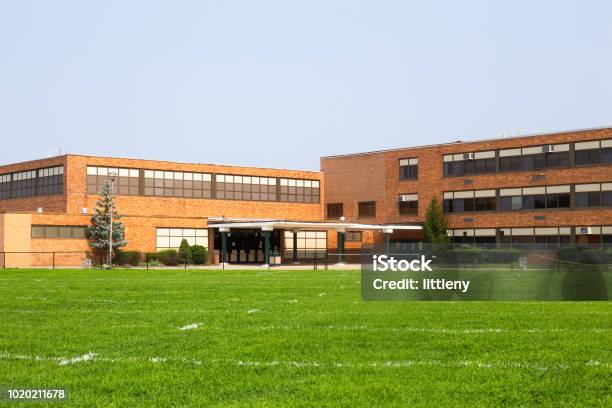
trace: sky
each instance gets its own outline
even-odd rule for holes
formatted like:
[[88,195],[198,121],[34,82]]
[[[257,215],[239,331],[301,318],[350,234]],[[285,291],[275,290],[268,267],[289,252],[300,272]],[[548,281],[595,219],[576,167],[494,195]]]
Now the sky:
[[0,0],[0,164],[4,164],[68,153],[191,162],[318,170],[321,156],[448,142],[612,125],[612,2],[608,1],[338,1],[56,1]]

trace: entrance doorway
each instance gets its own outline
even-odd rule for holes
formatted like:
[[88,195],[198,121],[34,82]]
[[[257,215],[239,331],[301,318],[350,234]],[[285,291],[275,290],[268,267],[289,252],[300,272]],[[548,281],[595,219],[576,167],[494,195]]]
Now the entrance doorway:
[[[227,240],[227,259],[229,263],[236,264],[262,264],[264,261],[264,235],[262,229],[248,229],[233,229],[228,233]],[[280,254],[281,246],[281,230],[270,231],[270,250],[272,254]],[[214,234],[214,248],[220,252],[222,247],[221,236],[217,228]]]

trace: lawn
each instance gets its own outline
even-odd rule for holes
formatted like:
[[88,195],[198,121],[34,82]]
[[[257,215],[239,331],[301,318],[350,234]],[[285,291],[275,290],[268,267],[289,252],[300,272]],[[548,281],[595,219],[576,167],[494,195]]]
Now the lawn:
[[612,406],[612,306],[610,302],[363,302],[360,297],[360,271],[299,271],[71,270],[0,270],[0,388],[68,388],[70,400],[53,406],[276,406],[280,405],[407,406]]

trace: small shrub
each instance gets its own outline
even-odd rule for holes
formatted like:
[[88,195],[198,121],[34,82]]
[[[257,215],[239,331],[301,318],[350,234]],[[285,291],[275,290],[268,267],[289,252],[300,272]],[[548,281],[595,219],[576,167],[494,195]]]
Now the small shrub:
[[192,258],[192,262],[197,265],[201,265],[206,264],[206,263],[208,259],[208,252],[206,248],[200,245],[192,245],[191,248]]
[[118,265],[125,266],[138,266],[142,257],[141,252],[137,251],[120,251],[116,253],[114,263]]
[[575,262],[577,260],[578,256],[578,251],[576,247],[572,246],[566,246],[564,247],[560,247],[557,251],[557,253],[559,260]]
[[181,242],[178,253],[179,262],[184,264],[188,264],[192,263],[192,252],[187,240],[185,239],[184,238]]
[[179,259],[177,251],[173,249],[168,249],[170,250],[165,250],[157,252],[157,260],[162,264],[168,266],[177,266],[179,263]]

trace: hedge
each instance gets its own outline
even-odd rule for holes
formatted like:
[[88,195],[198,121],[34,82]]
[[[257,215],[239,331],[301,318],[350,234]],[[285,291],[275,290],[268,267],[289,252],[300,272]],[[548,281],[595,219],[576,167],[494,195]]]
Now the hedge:
[[114,261],[116,265],[127,266],[138,266],[142,257],[141,252],[137,251],[120,251],[116,253]]
[[170,250],[165,250],[157,252],[155,257],[158,261],[164,265],[169,266],[177,266],[179,263],[179,259],[177,251],[172,249],[168,249]]

